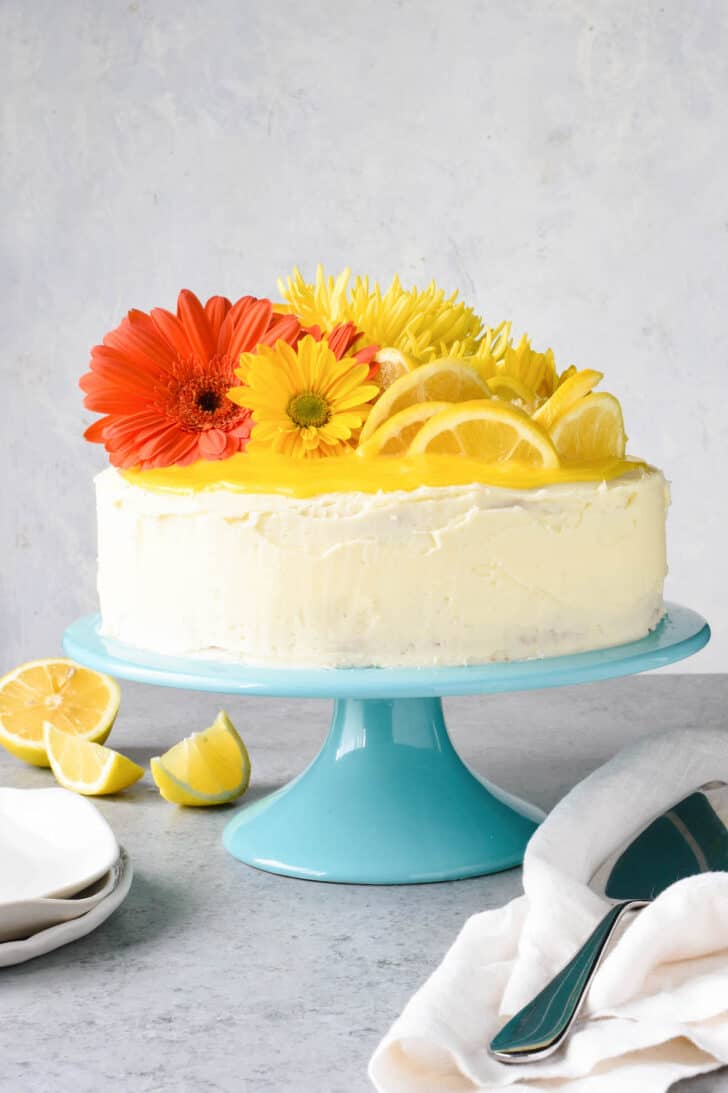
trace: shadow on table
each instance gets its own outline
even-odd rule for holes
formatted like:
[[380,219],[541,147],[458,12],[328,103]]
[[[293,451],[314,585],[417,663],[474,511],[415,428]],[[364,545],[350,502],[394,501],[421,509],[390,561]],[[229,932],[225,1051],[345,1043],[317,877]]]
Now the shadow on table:
[[251,784],[246,793],[228,806],[232,809],[240,807],[244,805],[250,804],[282,788],[288,782],[284,782],[255,783]]
[[135,873],[129,895],[117,910],[93,932],[53,951],[26,962],[0,970],[0,981],[6,983],[16,977],[43,971],[59,971],[116,963],[127,952],[153,943],[161,935],[172,936],[183,929],[185,922],[200,912],[200,899],[185,881],[173,882]]
[[144,768],[148,769],[152,757],[158,757],[166,751],[167,747],[159,745],[155,746],[146,746],[138,746],[124,747],[123,751],[125,755]]

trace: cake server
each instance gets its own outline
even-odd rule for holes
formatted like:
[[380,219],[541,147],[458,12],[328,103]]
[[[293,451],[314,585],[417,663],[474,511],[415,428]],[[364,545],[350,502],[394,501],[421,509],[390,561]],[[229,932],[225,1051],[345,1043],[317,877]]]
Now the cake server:
[[613,905],[574,957],[541,992],[505,1025],[489,1045],[489,1054],[501,1062],[519,1064],[542,1059],[556,1051],[564,1042],[586,996],[590,984],[618,924],[628,912],[640,910],[676,881],[699,873],[728,870],[728,784],[710,781],[653,820],[625,847],[614,854],[601,865],[590,881],[593,890],[613,901]]

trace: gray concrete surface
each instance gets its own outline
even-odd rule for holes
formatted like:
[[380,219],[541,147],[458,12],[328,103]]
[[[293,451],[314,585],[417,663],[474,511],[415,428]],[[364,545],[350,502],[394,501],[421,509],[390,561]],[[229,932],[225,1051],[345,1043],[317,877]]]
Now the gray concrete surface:
[[[258,872],[231,859],[221,847],[220,833],[233,810],[181,810],[162,802],[148,777],[126,794],[99,805],[133,859],[136,875],[128,901],[96,933],[31,963],[0,971],[0,1091],[7,1093],[366,1093],[366,1064],[374,1047],[405,1002],[441,958],[467,915],[505,902],[520,891],[520,871],[446,884],[393,887],[342,886],[298,881]],[[577,781],[630,740],[662,728],[728,726],[728,676],[660,675],[538,693],[447,700],[446,707],[453,741],[469,764],[506,788],[548,809]],[[327,702],[241,699],[181,693],[127,684],[111,743],[143,763],[185,734],[205,726],[224,704],[248,743],[254,768],[249,800],[289,780],[310,760],[323,739],[328,715]],[[0,784],[23,787],[49,785],[49,773],[31,768],[0,754]],[[728,1091],[728,1077],[715,1074],[675,1087],[682,1093]]]

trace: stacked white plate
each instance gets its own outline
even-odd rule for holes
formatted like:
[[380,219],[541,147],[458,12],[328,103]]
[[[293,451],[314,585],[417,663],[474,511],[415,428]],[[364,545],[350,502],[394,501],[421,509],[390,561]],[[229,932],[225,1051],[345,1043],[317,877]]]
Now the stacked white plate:
[[132,868],[127,854],[119,845],[110,827],[89,800],[61,788],[26,790],[0,787],[0,967],[18,963],[48,952],[89,933],[109,917],[127,895],[132,882]]

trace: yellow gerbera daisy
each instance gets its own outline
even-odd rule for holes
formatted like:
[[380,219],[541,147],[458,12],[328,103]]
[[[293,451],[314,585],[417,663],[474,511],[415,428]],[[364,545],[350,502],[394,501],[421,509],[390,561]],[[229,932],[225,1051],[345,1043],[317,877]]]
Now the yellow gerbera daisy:
[[342,454],[348,447],[353,433],[360,429],[370,409],[370,401],[381,392],[377,384],[365,382],[370,367],[349,355],[338,361],[327,341],[305,336],[295,348],[279,340],[273,348],[261,344],[256,352],[242,354],[236,374],[246,385],[230,389],[227,396],[234,402],[251,410],[254,424],[246,451],[253,452],[267,450],[302,458]]
[[398,349],[423,363],[447,354],[454,344],[463,343],[475,347],[482,328],[482,321],[469,306],[457,300],[457,292],[449,296],[433,282],[425,289],[405,289],[397,276],[384,293],[376,282],[371,290],[368,278],[357,277],[349,289],[350,270],[346,269],[335,278],[324,274],[323,268],[318,265],[314,284],[306,282],[297,269],[287,281],[280,280],[277,287],[304,326],[318,325],[326,331],[341,322],[353,322],[369,342]]

